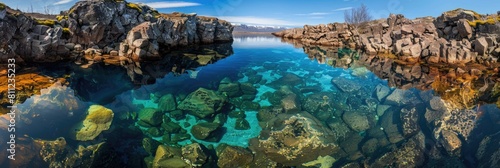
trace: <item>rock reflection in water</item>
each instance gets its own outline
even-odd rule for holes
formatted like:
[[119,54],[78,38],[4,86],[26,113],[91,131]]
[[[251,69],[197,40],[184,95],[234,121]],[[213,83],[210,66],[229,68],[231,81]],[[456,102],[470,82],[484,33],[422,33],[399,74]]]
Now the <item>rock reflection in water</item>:
[[326,63],[334,67],[347,68],[352,68],[354,72],[358,66],[364,66],[380,78],[387,79],[389,86],[404,89],[416,88],[420,90],[432,90],[444,100],[447,101],[452,108],[472,108],[479,104],[496,104],[500,108],[500,79],[498,73],[498,66],[494,65],[486,66],[477,64],[467,65],[450,65],[418,64],[407,64],[403,61],[393,59],[389,56],[382,55],[378,56],[374,55],[358,54],[357,52],[346,49],[333,47],[304,45],[299,40],[289,39],[282,39],[282,41],[293,44],[297,48],[302,48],[311,60],[317,60],[319,64]]

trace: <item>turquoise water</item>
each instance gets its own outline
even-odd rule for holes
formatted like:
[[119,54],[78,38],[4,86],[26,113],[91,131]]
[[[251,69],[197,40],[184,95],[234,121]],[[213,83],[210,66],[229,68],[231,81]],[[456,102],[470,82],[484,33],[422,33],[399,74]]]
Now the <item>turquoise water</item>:
[[[18,106],[20,115],[16,127],[19,136],[48,140],[64,137],[70,147],[76,149],[78,145],[91,145],[103,142],[110,144],[113,152],[119,156],[122,165],[131,165],[131,160],[152,156],[142,143],[144,138],[156,140],[160,144],[180,147],[197,142],[212,150],[223,143],[233,146],[255,149],[250,142],[252,138],[265,140],[264,134],[279,130],[283,125],[257,119],[260,111],[275,108],[284,109],[277,113],[296,114],[302,111],[312,114],[319,123],[315,128],[329,130],[323,134],[333,134],[327,141],[338,146],[336,151],[328,154],[336,159],[335,166],[348,164],[368,162],[376,165],[379,157],[416,139],[433,139],[436,127],[431,124],[425,113],[430,111],[447,111],[429,105],[429,100],[440,95],[434,95],[432,91],[423,91],[413,88],[404,91],[403,97],[395,98],[385,95],[377,95],[384,89],[394,94],[400,89],[388,87],[387,80],[378,77],[360,64],[353,63],[346,66],[332,67],[332,59],[321,60],[305,53],[303,48],[297,48],[274,37],[263,36],[251,37],[236,37],[232,45],[225,44],[196,47],[166,54],[167,59],[152,63],[143,63],[139,68],[141,72],[114,66],[94,65],[89,69],[81,69],[73,65],[49,66],[41,69],[45,75],[58,76],[69,73],[68,85],[57,84],[42,90],[41,95],[34,95]],[[192,93],[201,88],[214,92],[221,89],[221,83],[227,82],[236,85],[236,90],[217,92],[218,97],[225,99],[225,104],[207,117],[196,117],[197,111],[180,110],[179,106]],[[78,141],[73,135],[75,131],[80,129],[90,105],[101,105],[113,111],[114,117],[110,127],[90,141]],[[159,109],[159,101],[161,97],[170,94],[174,96],[175,109],[159,113],[163,124],[169,123],[169,126],[140,123],[140,112],[146,108]],[[204,139],[196,138],[191,131],[195,125],[202,123],[212,123],[216,122],[220,123],[218,130],[208,136],[215,139]],[[500,110],[492,105],[484,105],[481,109],[493,118],[481,127],[495,126],[498,122],[494,115]],[[428,158],[438,140],[421,144],[421,154]],[[187,58],[194,55],[213,55],[207,64]],[[414,122],[401,113],[415,108],[417,114],[409,113],[410,117],[416,117]],[[235,129],[236,122],[247,121],[247,127]],[[484,136],[498,130],[467,133]],[[419,159],[426,164],[439,159]],[[467,158],[474,155],[447,156],[446,157]],[[478,145],[482,138],[477,138],[470,146]],[[474,149],[463,147],[462,152]],[[315,156],[314,151],[303,151]],[[435,150],[446,153],[442,147]],[[462,164],[475,164],[471,160]],[[245,92],[242,85],[251,90]],[[302,163],[312,161],[308,157]],[[8,122],[3,117],[0,122]],[[166,131],[167,127],[175,131]],[[473,117],[473,122],[480,120]],[[281,162],[271,157],[272,161]],[[295,98],[286,99],[290,95]],[[268,126],[273,123],[276,127]]]

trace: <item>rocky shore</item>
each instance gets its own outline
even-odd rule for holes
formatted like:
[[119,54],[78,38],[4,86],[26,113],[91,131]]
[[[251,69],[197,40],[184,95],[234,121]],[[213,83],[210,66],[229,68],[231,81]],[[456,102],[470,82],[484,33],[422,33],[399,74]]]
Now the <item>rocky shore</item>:
[[79,1],[67,11],[63,11],[55,20],[29,17],[20,11],[13,10],[7,6],[0,8],[0,35],[3,39],[0,43],[0,62],[5,62],[9,58],[16,58],[17,62],[55,62],[63,60],[75,61],[80,64],[96,62],[119,63],[119,61],[131,60],[135,61],[159,59],[161,50],[167,51],[177,47],[204,43],[227,42],[232,41],[232,34],[233,27],[227,22],[216,18],[199,16],[195,14],[184,14],[180,13],[162,14],[148,6],[128,2],[121,0],[93,0],[89,1]]
[[439,64],[443,63],[454,64],[479,63],[487,65],[498,62],[498,58],[500,55],[499,37],[500,31],[500,16],[495,14],[491,15],[481,15],[471,10],[457,9],[456,10],[445,12],[440,16],[436,18],[430,17],[419,18],[411,20],[401,15],[391,14],[387,19],[383,19],[372,21],[358,27],[342,23],[321,24],[316,26],[306,25],[302,28],[295,28],[273,33],[275,36],[292,39],[298,39],[302,43],[308,45],[316,45],[357,48],[370,55],[390,55],[395,58],[411,63],[420,62]]

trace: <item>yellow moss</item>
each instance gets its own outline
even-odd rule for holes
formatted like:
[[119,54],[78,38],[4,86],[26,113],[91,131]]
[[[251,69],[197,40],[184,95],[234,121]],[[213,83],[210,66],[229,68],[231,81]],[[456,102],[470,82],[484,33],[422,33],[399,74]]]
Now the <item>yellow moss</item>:
[[6,7],[6,5],[2,3],[0,3],[0,10],[4,10]]
[[157,10],[153,10],[151,13],[153,17],[157,18],[161,17],[161,15]]
[[126,6],[131,9],[134,9],[140,12],[141,13],[142,13],[142,9],[140,8],[138,4],[132,3],[127,3],[127,5]]
[[59,22],[60,21],[64,19],[66,19],[67,21],[68,17],[69,16],[63,15],[57,15],[56,18]]
[[56,22],[53,20],[47,20],[49,19],[45,20],[39,20],[37,19],[35,20],[37,24],[42,25],[51,26],[51,27],[55,25]]
[[92,122],[96,124],[104,124],[111,121],[113,118],[113,114],[112,110],[109,109],[99,105],[91,105],[88,110],[89,114],[87,115],[85,120],[91,121]]
[[495,24],[500,21],[500,16],[495,17],[497,18],[489,17],[485,20],[479,20],[471,21],[467,21],[468,23],[471,27],[475,27],[479,25],[491,24],[489,25]]
[[63,28],[63,33],[68,34],[72,33],[71,32],[69,28]]

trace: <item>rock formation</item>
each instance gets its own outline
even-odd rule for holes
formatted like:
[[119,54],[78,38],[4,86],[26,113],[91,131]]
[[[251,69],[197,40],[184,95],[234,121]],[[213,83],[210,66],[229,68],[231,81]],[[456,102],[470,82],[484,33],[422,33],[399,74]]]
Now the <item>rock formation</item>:
[[0,36],[3,40],[0,44],[0,61],[5,63],[8,58],[15,58],[29,62],[53,62],[63,60],[75,60],[81,63],[86,61],[82,60],[83,54],[88,61],[100,61],[106,54],[108,59],[119,60],[118,55],[130,58],[141,58],[141,60],[148,60],[145,58],[160,57],[159,50],[170,50],[175,47],[203,43],[226,42],[232,41],[232,33],[233,27],[227,22],[216,18],[196,16],[196,14],[183,14],[179,13],[167,14],[161,14],[153,8],[144,5],[115,0],[90,0],[77,2],[73,7],[57,16],[57,20],[34,18],[6,7],[0,9]]
[[367,54],[372,55],[389,54],[393,55],[400,60],[411,62],[423,61],[429,63],[447,63],[451,64],[478,63],[484,64],[497,62],[499,56],[500,46],[498,45],[500,28],[498,21],[500,21],[500,17],[496,15],[480,15],[472,11],[463,9],[458,9],[446,12],[436,18],[428,17],[411,20],[406,18],[402,15],[396,15],[392,14],[386,19],[372,21],[363,26],[358,28],[344,23],[338,23],[322,24],[315,26],[306,25],[302,28],[296,28],[274,33],[277,37],[298,39],[302,43],[308,45],[316,45],[346,47],[362,49]]

